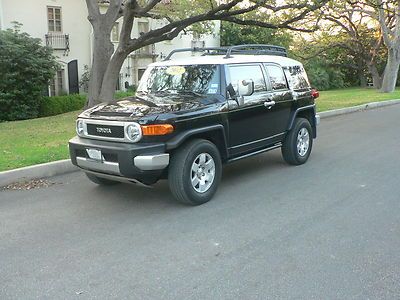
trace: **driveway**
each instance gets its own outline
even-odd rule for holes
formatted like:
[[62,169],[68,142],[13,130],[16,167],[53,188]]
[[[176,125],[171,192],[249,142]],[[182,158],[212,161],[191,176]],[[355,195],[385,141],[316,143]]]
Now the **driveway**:
[[0,299],[129,299],[400,299],[400,105],[323,120],[310,160],[305,166],[289,167],[283,162],[279,150],[257,156],[225,167],[222,182],[216,197],[209,203],[199,207],[188,207],[175,203],[170,194],[166,183],[162,182],[150,189],[125,184],[109,187],[99,187],[93,184],[80,172],[49,179],[55,184],[45,188],[26,191],[0,191]]

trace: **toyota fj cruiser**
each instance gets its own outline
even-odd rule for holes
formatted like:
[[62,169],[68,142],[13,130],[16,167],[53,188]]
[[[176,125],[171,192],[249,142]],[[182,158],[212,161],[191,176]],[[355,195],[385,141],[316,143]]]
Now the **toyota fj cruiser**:
[[[223,48],[195,48],[174,50],[164,61],[151,64],[142,76],[136,95],[111,103],[104,103],[84,111],[78,118],[76,124],[77,136],[68,142],[72,163],[81,168],[90,180],[97,184],[108,185],[120,182],[132,182],[147,185],[153,184],[160,179],[168,179],[170,190],[177,200],[192,205],[198,205],[209,201],[215,193],[221,178],[222,165],[280,147],[285,162],[294,165],[304,164],[310,156],[319,118],[316,114],[315,100],[319,93],[311,88],[305,71],[301,63],[287,57],[287,51],[282,47],[266,45],[242,45]],[[178,52],[198,52],[202,55],[172,60],[171,56]]]

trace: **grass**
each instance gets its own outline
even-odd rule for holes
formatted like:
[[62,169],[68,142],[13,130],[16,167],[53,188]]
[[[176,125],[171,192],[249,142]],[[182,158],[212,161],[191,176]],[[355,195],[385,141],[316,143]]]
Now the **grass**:
[[319,112],[341,108],[350,107],[354,106],[368,103],[394,99],[400,99],[400,89],[396,89],[395,93],[381,93],[371,88],[367,89],[359,88],[347,88],[338,90],[324,91],[320,92],[321,96],[316,101],[317,105],[317,109]]
[[[67,141],[75,135],[75,120],[79,112],[77,111],[50,117],[29,120],[0,123],[0,171],[8,170],[21,167],[63,159],[69,158],[67,146]],[[324,111],[333,109],[353,106],[371,102],[395,99],[400,99],[400,89],[391,94],[385,94],[377,92],[372,89],[349,88],[339,90],[327,91],[321,92],[321,95],[317,102],[318,111]]]
[[47,162],[68,158],[68,154],[67,141],[75,135],[75,120],[79,112],[71,112],[56,116],[20,121],[8,122],[0,123],[0,171],[6,170]]

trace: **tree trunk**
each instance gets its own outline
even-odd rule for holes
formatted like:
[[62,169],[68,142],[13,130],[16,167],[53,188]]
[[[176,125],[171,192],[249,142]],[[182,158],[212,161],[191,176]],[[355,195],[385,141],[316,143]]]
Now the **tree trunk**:
[[400,64],[400,49],[390,48],[389,47],[387,63],[385,69],[382,83],[381,92],[388,93],[392,93],[395,89],[398,75]]
[[381,75],[380,75],[376,65],[374,64],[370,65],[368,65],[368,69],[372,77],[373,83],[373,87],[376,89],[381,89],[382,85],[382,79]]
[[116,51],[107,65],[107,68],[104,75],[102,82],[99,96],[96,103],[105,102],[112,102],[114,99],[114,94],[116,89],[116,85],[119,77],[119,73],[121,69],[122,65],[128,54],[124,50],[119,47]]
[[365,88],[367,87],[367,79],[362,71],[360,71],[359,74],[359,79],[360,87]]
[[110,33],[100,25],[101,26],[93,26],[94,33],[93,50],[93,57],[89,83],[88,97],[86,107],[91,107],[99,103],[100,103],[99,98],[102,86],[103,79],[107,69],[114,50],[114,46],[110,40]]

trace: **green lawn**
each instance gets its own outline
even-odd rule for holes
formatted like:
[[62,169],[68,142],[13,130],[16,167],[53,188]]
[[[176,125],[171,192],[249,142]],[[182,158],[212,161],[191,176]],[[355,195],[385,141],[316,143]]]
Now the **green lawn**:
[[340,108],[350,107],[367,103],[387,100],[396,99],[400,99],[400,89],[398,89],[393,93],[381,93],[373,89],[351,88],[336,90],[328,91],[324,91],[320,92],[320,97],[316,100],[318,112],[320,112]]
[[0,171],[6,170],[47,162],[68,158],[68,154],[67,141],[75,135],[75,119],[79,112],[72,112],[60,115],[29,120],[0,123]]
[[[67,141],[75,135],[75,119],[79,112],[72,112],[56,116],[30,120],[0,123],[0,171],[12,169],[56,160],[68,158]],[[365,103],[393,99],[400,99],[400,89],[391,94],[385,94],[379,93],[372,89],[349,88],[347,89],[321,92],[321,97],[317,101],[318,111],[324,111],[337,108],[348,107]]]

